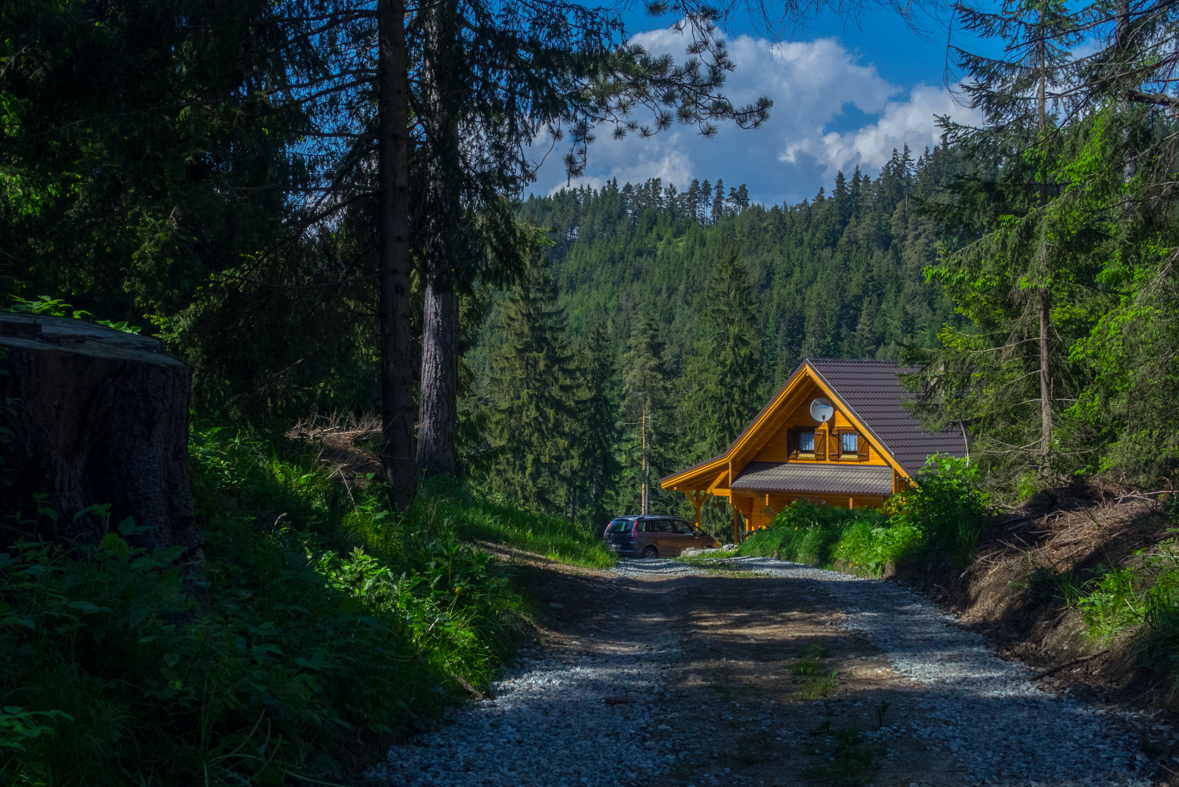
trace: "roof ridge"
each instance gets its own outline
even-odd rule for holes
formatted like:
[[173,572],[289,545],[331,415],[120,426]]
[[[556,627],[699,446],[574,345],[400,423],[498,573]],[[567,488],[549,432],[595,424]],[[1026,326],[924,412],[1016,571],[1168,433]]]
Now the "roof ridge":
[[827,362],[850,363],[881,364],[892,365],[900,367],[901,363],[899,361],[882,359],[855,359],[833,358],[814,358],[808,357],[803,360],[812,362],[819,361]]

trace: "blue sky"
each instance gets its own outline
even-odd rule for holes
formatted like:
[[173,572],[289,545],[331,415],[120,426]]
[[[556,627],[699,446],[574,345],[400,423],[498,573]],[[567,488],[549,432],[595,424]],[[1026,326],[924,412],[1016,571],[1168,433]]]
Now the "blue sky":
[[[914,31],[892,10],[864,11],[857,24],[827,11],[802,29],[790,28],[783,42],[775,43],[737,12],[724,30],[736,71],[730,75],[724,92],[738,105],[764,94],[775,100],[770,119],[760,130],[747,131],[725,125],[713,140],[703,139],[690,127],[680,125],[644,141],[636,135],[615,142],[605,128],[591,147],[586,175],[577,182],[598,186],[613,177],[636,183],[656,176],[683,188],[693,179],[724,180],[726,188],[746,183],[754,200],[765,204],[794,203],[813,196],[821,186],[829,190],[838,170],[850,174],[855,165],[874,177],[895,149],[906,143],[918,153],[938,140],[935,114],[949,114],[960,121],[973,118],[969,110],[956,104],[945,84],[946,30],[936,19],[924,18],[925,37]],[[683,57],[684,39],[668,29],[671,18],[653,19],[635,10],[628,18],[629,33],[651,51]],[[562,162],[554,150],[541,169],[533,191],[547,194],[567,184]]]

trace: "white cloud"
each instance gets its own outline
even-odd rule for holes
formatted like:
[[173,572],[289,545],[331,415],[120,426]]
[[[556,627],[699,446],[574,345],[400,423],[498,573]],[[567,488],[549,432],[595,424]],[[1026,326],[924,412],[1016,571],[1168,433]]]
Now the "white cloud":
[[800,153],[808,154],[824,164],[829,178],[841,169],[849,170],[858,164],[862,170],[876,174],[890,158],[894,149],[901,150],[906,143],[918,156],[926,146],[937,145],[942,134],[935,121],[936,116],[951,115],[960,118],[970,112],[955,104],[953,98],[944,88],[918,84],[903,101],[889,101],[877,122],[858,129],[842,133],[828,133],[816,138],[808,138],[789,144],[780,159],[785,162],[795,162]]
[[[590,148],[586,175],[574,183],[599,187],[609,178],[636,183],[655,176],[684,188],[693,179],[724,179],[727,187],[746,183],[754,200],[770,203],[798,201],[829,185],[839,169],[849,172],[855,165],[874,177],[893,151],[907,143],[918,153],[939,139],[934,114],[966,115],[944,88],[919,85],[905,93],[833,38],[777,44],[743,35],[728,40],[729,53],[736,66],[723,91],[735,105],[748,104],[764,94],[775,101],[769,121],[759,130],[744,131],[726,123],[712,140],[701,138],[692,127],[680,126],[645,140],[634,134],[616,141],[604,127]],[[672,30],[642,33],[632,38],[653,53],[668,53],[682,60],[685,40]],[[540,172],[537,191],[549,192],[567,185],[560,156],[551,154]],[[831,124],[847,123],[841,116],[848,105],[867,116],[863,127],[839,131],[829,130]],[[547,149],[550,142],[538,143],[536,149]],[[647,119],[637,113],[635,119],[641,124]]]

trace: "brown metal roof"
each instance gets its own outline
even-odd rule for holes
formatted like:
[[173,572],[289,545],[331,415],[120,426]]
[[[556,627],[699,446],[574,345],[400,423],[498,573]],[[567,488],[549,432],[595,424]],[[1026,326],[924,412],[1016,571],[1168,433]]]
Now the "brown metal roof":
[[671,478],[703,467],[728,455],[762,417],[804,366],[809,366],[834,392],[842,405],[863,423],[879,445],[887,450],[908,475],[915,477],[929,455],[941,453],[964,458],[966,447],[961,430],[952,428],[940,433],[932,433],[923,428],[919,420],[903,407],[902,402],[913,400],[914,395],[901,387],[898,375],[919,372],[918,367],[901,367],[891,361],[865,360],[809,359],[803,361],[727,449],[721,454],[661,479],[661,484]]
[[890,466],[839,465],[823,464],[750,462],[730,487],[736,489],[769,492],[789,492],[888,495],[892,493],[893,470]]
[[960,457],[965,456],[966,445],[961,430],[956,428],[934,433],[923,428],[919,420],[903,406],[903,402],[913,400],[916,395],[903,389],[898,378],[898,374],[913,374],[920,370],[915,367],[900,367],[892,361],[858,360],[807,359],[810,365],[857,418],[910,476],[916,476],[930,454],[939,453]]

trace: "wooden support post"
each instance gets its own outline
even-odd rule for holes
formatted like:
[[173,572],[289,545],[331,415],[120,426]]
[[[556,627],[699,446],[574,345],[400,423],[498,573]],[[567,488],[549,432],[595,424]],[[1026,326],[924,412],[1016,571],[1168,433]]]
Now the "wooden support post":
[[710,494],[705,490],[685,490],[684,492],[694,507],[695,511],[695,526],[698,530],[701,526],[701,514],[702,506]]

